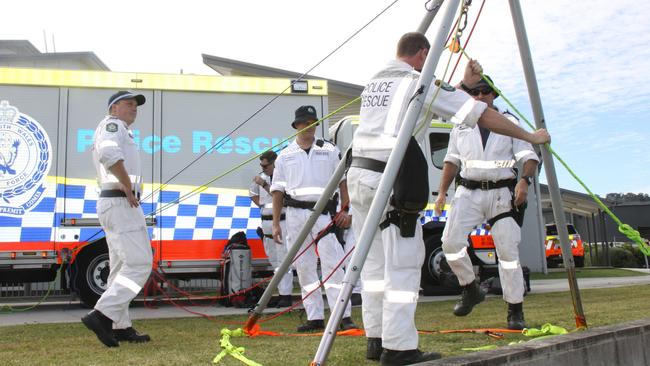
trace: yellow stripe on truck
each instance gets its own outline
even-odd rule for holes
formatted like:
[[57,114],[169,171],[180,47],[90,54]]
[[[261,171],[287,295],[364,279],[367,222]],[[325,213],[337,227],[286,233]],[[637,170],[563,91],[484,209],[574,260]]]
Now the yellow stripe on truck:
[[11,85],[55,86],[64,87],[82,87],[124,89],[145,89],[191,91],[205,91],[231,93],[277,94],[281,93],[299,95],[317,95],[326,96],[328,92],[328,85],[326,80],[308,80],[308,87],[307,92],[299,93],[291,93],[291,79],[280,78],[246,77],[195,75],[161,74],[143,73],[127,73],[100,71],[58,70],[23,68],[0,68],[0,84]]

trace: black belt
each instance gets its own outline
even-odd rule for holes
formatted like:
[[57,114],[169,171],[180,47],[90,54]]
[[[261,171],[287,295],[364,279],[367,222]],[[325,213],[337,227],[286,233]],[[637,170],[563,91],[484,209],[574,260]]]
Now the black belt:
[[506,187],[514,187],[518,181],[515,179],[510,179],[495,181],[497,182],[491,181],[477,181],[461,178],[460,178],[457,183],[471,190],[479,189],[484,190],[489,190],[501,188]]
[[273,239],[273,236],[270,234],[264,234],[264,237],[268,238]]
[[383,173],[386,166],[386,162],[381,161],[373,159],[361,157],[352,157],[351,165],[349,166],[364,169],[374,171],[379,173]]
[[306,201],[302,201],[290,198],[290,199],[285,198],[284,201],[284,205],[287,207],[291,207],[305,209],[313,210],[315,206],[316,202]]
[[[261,215],[261,220],[271,220],[273,219],[273,215]],[[282,221],[286,219],[286,217],[285,213],[282,213],[280,217],[281,222]]]
[[[100,197],[104,198],[119,197],[126,197],[126,195],[122,190],[116,189],[113,189],[109,190],[102,190],[100,193]],[[136,197],[139,201],[140,198],[140,194],[138,192],[137,196],[136,193],[132,191],[132,192]]]

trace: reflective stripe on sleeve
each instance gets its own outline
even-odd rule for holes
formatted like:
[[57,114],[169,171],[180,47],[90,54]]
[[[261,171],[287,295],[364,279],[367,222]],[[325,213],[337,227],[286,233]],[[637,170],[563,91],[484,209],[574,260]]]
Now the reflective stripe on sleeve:
[[313,283],[304,285],[303,288],[307,293],[311,292],[315,290],[320,287],[320,282],[315,282]]
[[451,117],[451,122],[455,124],[463,124],[463,123],[469,127],[474,127],[477,123],[469,124],[465,123],[468,115],[472,112],[476,103],[473,98],[469,98],[461,107],[455,115]]
[[512,261],[506,261],[499,259],[499,265],[504,269],[513,270],[518,268],[519,266],[519,262],[518,260]]
[[134,294],[138,294],[140,292],[141,288],[138,284],[126,277],[122,275],[118,274],[115,278],[115,283],[119,284],[127,288],[133,292]]
[[520,160],[525,157],[529,155],[534,155],[532,156],[536,157],[536,155],[533,151],[529,150],[524,150],[515,154],[515,160],[519,161]]
[[458,260],[466,256],[467,254],[467,247],[463,247],[459,252],[455,253],[445,253],[445,257],[447,260],[448,261],[453,261]]
[[335,284],[327,282],[324,285],[325,289],[335,288],[340,290],[341,289],[343,288],[342,284]]
[[482,160],[465,160],[465,167],[469,169],[492,169],[507,168],[511,168],[516,164],[515,160],[492,160],[488,161]]
[[105,140],[101,142],[98,147],[100,150],[107,147],[116,147],[118,146],[117,142],[116,142],[112,140]]
[[406,291],[399,291],[392,290],[388,291],[385,291],[384,298],[387,302],[396,303],[416,303],[418,298],[418,292]]
[[383,292],[385,289],[385,284],[384,280],[364,280],[366,281],[362,281],[362,287],[363,291],[370,292]]

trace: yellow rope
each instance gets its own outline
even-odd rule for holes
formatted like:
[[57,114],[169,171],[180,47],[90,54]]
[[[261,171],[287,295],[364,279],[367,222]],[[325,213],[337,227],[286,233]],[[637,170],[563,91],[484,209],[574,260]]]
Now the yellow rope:
[[247,334],[240,328],[232,331],[228,329],[224,328],[221,331],[221,335],[220,346],[223,350],[211,361],[215,364],[218,364],[227,354],[247,365],[252,366],[262,366],[262,365],[245,357],[244,355],[245,349],[244,347],[236,347],[230,343],[230,337],[243,337]]

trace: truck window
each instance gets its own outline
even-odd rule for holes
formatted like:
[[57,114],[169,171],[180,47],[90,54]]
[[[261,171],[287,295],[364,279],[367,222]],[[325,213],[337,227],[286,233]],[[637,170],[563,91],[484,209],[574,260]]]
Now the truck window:
[[442,169],[444,164],[444,158],[446,154],[449,141],[449,133],[430,133],[429,136],[431,152],[431,159],[434,166],[439,169]]
[[[546,228],[547,235],[558,235],[557,229],[555,224],[551,224],[553,225],[547,225]],[[567,224],[567,228],[568,234],[572,235],[577,234],[577,232],[572,224]]]

